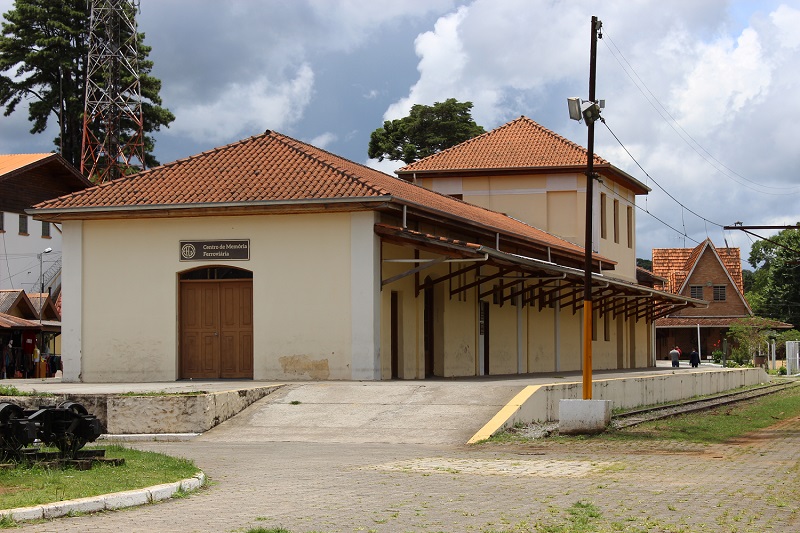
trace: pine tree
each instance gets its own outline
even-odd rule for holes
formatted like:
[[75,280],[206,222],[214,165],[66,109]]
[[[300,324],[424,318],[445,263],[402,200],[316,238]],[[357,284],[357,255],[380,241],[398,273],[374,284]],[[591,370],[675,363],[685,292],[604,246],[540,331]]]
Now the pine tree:
[[[36,134],[44,132],[52,116],[57,120],[60,132],[54,140],[58,152],[75,167],[80,167],[86,68],[89,41],[90,3],[85,0],[16,0],[13,9],[5,13],[0,38],[0,106],[5,106],[5,116],[12,114],[21,103],[29,102],[29,120],[33,125],[30,132]],[[153,155],[154,141],[148,134],[170,124],[176,118],[168,109],[161,107],[162,102],[160,97],[161,81],[149,74],[154,63],[147,59],[151,48],[144,45],[145,33],[138,33],[138,61],[143,110],[145,162],[148,167],[159,164]]]

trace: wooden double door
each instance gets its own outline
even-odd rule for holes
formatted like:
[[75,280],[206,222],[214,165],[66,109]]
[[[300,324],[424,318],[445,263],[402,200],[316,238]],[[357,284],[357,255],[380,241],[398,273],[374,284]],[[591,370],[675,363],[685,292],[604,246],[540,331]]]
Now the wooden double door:
[[228,379],[253,377],[253,321],[252,280],[181,280],[180,285],[180,379]]

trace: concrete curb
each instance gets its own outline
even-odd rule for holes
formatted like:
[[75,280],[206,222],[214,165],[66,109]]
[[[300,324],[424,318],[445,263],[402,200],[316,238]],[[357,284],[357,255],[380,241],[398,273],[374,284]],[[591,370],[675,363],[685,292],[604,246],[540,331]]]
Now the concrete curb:
[[172,442],[189,441],[202,434],[200,433],[149,433],[145,434],[103,434],[98,437],[98,441],[102,440],[112,442],[153,442],[157,441]]
[[145,488],[90,497],[45,504],[30,507],[0,510],[0,519],[8,517],[17,522],[61,517],[74,513],[93,513],[106,510],[113,510],[142,505],[168,499],[174,496],[178,491],[191,492],[197,490],[204,484],[206,478],[204,472],[200,472],[191,478],[172,483],[158,485]]

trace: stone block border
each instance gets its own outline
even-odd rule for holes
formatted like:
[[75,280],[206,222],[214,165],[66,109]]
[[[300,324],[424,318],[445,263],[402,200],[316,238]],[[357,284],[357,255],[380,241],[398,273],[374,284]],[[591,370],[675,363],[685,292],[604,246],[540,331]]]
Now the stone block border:
[[30,507],[0,510],[0,519],[8,517],[17,522],[34,520],[58,518],[75,513],[83,514],[124,508],[142,505],[172,498],[179,491],[192,492],[200,488],[206,480],[204,472],[200,472],[194,476],[177,482],[158,485],[146,488],[51,503]]

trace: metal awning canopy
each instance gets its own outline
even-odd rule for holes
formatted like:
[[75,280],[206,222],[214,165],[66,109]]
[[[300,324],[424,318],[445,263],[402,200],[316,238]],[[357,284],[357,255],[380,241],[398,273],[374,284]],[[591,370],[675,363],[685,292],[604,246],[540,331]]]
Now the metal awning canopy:
[[[396,260],[385,258],[384,262],[406,262],[412,267],[401,273],[381,280],[383,286],[413,275],[417,294],[427,287],[450,281],[449,296],[453,296],[475,287],[481,299],[490,297],[501,306],[515,299],[519,303],[540,309],[558,304],[562,308],[571,307],[574,314],[583,306],[584,271],[542,260],[508,253],[486,246],[426,234],[406,229],[376,224],[375,231],[383,241],[435,255],[435,258],[420,258]],[[641,285],[609,277],[595,271],[592,275],[593,300],[600,316],[608,314],[615,318],[621,315],[626,318],[654,320],[687,307],[708,307],[706,301],[665,292]],[[433,267],[444,263],[459,263],[448,273],[422,282],[420,274]],[[458,285],[461,274],[476,272],[474,281]]]

